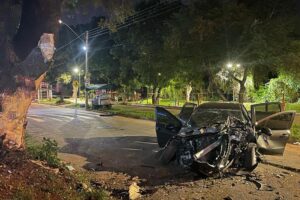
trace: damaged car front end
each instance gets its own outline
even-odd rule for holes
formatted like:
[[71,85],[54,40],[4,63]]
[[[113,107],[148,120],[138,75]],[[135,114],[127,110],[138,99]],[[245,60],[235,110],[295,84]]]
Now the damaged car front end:
[[[156,108],[156,129],[158,144],[162,149],[160,153],[160,161],[166,164],[174,160],[183,168],[187,168],[207,176],[211,176],[225,172],[233,172],[237,173],[246,172],[250,172],[255,169],[258,163],[260,154],[258,151],[260,146],[258,142],[262,136],[264,142],[272,137],[272,133],[271,129],[265,126],[266,121],[262,126],[261,121],[253,123],[253,119],[248,113],[242,104],[230,103],[210,103],[202,104],[198,107],[194,104],[188,103],[183,108],[178,118],[163,108],[159,107]],[[293,122],[294,112],[284,112],[279,115],[275,114],[281,121],[283,117],[291,123]],[[289,133],[289,125],[283,127],[285,134]],[[273,120],[272,116],[267,116],[268,121]],[[277,144],[284,145],[282,141],[277,141]],[[278,133],[283,131],[273,130]]]

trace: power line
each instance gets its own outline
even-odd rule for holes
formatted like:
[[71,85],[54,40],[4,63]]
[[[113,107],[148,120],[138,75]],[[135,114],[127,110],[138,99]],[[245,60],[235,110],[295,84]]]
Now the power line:
[[[127,24],[123,24],[117,27],[117,30],[119,30],[127,27],[131,25],[145,21],[152,18],[156,17],[160,15],[176,9],[180,7],[179,5],[171,8],[168,8],[168,9],[162,12],[156,13],[156,15],[153,15],[149,17],[144,18],[140,20],[137,20]],[[92,35],[93,36],[89,37],[90,39],[103,35],[107,34],[111,31],[108,29],[107,29]]]
[[[175,2],[180,2],[177,0],[172,0],[174,1],[166,0],[165,1],[161,1],[158,3],[144,9],[140,11],[139,11],[133,15],[128,17],[124,20],[125,23],[129,23],[125,21],[133,20],[138,17],[140,17],[146,14],[148,13],[146,12],[152,9],[152,8],[159,7],[161,5],[165,5],[163,4],[167,5],[165,6],[170,5]],[[93,34],[98,31],[102,29],[108,29],[106,28],[102,28],[99,27],[89,30],[89,33],[92,34]],[[165,4],[168,3],[170,4]]]
[[[170,6],[168,7],[166,6],[158,8],[161,10],[152,11],[150,14],[155,14],[154,16],[148,17],[146,17],[150,15],[149,14],[149,12],[146,12],[142,15],[138,17],[133,16],[129,19],[125,20],[128,22],[121,24],[117,25],[117,29],[124,26],[127,27],[129,25],[143,21],[143,19],[147,19],[155,17],[163,13],[164,13],[164,9],[167,9],[167,12],[170,7],[171,9],[172,10],[173,10],[172,7],[174,8],[178,6],[179,8],[180,4],[174,5],[174,7],[169,5],[171,5],[171,3],[167,5]],[[93,31],[92,33],[90,32],[91,37],[92,37],[98,34],[101,34],[105,32],[109,33],[107,32],[111,31],[107,28],[104,29],[100,31],[98,30]],[[173,1],[172,3],[176,2],[180,3],[178,1]]]
[[81,34],[66,44],[65,44],[61,46],[56,49],[56,52],[59,51],[64,48],[71,44],[78,39],[83,35],[83,33]]
[[[165,1],[161,1],[161,2],[152,6],[146,8],[140,11],[136,14],[132,16],[129,16],[125,21],[127,22],[117,26],[117,30],[119,30],[127,27],[134,24],[153,18],[169,11],[171,11],[180,7],[180,4],[178,4],[173,7],[166,7],[167,6],[169,6],[174,3],[181,3],[177,0],[170,1],[166,0]],[[108,34],[111,31],[107,28],[102,28],[98,27],[88,31],[90,36],[90,39],[98,37],[102,35]],[[56,51],[59,51],[66,47],[70,45],[78,39],[81,39],[81,36],[85,33],[83,33],[66,44],[62,45],[63,46],[58,47]],[[160,6],[160,10],[153,13],[156,14],[145,18],[151,9],[155,9],[156,6],[158,9],[161,4],[165,4],[165,6],[165,7],[161,8]],[[163,9],[167,8],[167,10]],[[128,21],[132,20],[131,21],[131,22]],[[102,31],[98,31],[101,30],[102,29]],[[170,3],[168,4],[165,3]]]

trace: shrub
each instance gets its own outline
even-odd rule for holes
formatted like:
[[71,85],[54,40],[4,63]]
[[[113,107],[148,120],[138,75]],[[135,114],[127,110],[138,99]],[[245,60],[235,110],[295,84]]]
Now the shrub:
[[49,166],[54,167],[59,167],[60,165],[60,161],[58,157],[58,145],[56,141],[48,138],[43,138],[43,141],[41,145],[37,145],[29,146],[27,149],[27,150],[29,154],[32,158],[37,160],[46,161]]
[[293,124],[295,125],[292,126],[291,133],[291,140],[294,141],[300,141],[300,125]]

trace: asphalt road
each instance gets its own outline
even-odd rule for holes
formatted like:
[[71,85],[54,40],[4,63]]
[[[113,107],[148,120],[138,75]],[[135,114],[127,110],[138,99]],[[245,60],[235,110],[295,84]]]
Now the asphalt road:
[[64,160],[71,163],[76,167],[82,167],[86,169],[105,170],[109,171],[124,172],[133,176],[137,176],[148,179],[160,179],[164,177],[174,176],[184,172],[175,166],[164,166],[160,164],[156,158],[156,153],[159,149],[156,140],[154,121],[140,120],[116,116],[101,116],[95,112],[88,112],[84,110],[78,110],[76,117],[74,109],[43,105],[33,104],[29,110],[27,132],[33,137],[40,140],[44,137],[55,139],[61,148],[59,156]]
[[[300,177],[299,172],[297,173],[268,165],[261,164],[255,169],[254,175],[259,182],[249,180],[244,176],[230,176],[219,179],[203,179],[184,171],[173,164],[174,165],[162,166],[155,157],[158,148],[155,135],[154,122],[150,121],[133,119],[117,116],[103,117],[98,113],[79,110],[76,117],[73,109],[33,104],[30,109],[28,117],[29,124],[27,128],[28,134],[40,140],[44,137],[55,139],[61,148],[59,156],[65,161],[70,162],[75,167],[82,167],[88,169],[94,169],[99,172],[94,174],[95,178],[106,188],[110,188],[116,191],[127,191],[133,179],[127,176],[127,174],[147,179],[147,185],[153,185],[154,193],[144,199],[248,199],[299,199],[300,195]],[[296,160],[300,157],[299,150],[300,147],[290,145],[285,153],[283,160],[279,158],[276,162],[297,164]]]

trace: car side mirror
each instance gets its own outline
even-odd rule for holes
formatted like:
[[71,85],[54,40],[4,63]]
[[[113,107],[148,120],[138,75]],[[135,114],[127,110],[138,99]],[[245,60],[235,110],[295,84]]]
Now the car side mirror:
[[271,129],[267,127],[264,127],[260,129],[260,133],[262,133],[268,136],[272,136],[272,130]]

